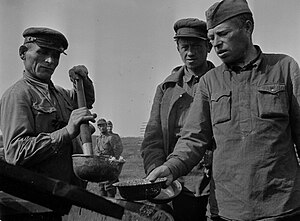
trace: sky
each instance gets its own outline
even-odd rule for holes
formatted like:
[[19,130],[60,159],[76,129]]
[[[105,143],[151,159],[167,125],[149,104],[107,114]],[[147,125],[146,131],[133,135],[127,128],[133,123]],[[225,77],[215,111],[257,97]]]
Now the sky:
[[[0,97],[7,88],[22,77],[23,64],[18,54],[18,48],[23,42],[22,32],[29,27],[49,27],[62,32],[67,37],[70,47],[66,50],[67,56],[62,55],[58,66],[52,78],[54,84],[69,88],[73,88],[68,76],[68,70],[76,65],[84,65],[88,68],[90,77],[94,83],[96,94],[96,101],[91,111],[98,114],[98,118],[104,118],[114,123],[114,131],[119,133],[121,137],[135,136],[142,136],[145,125],[149,118],[152,103],[157,85],[163,81],[170,73],[173,68],[182,64],[173,39],[174,33],[173,26],[176,21],[182,18],[193,17],[205,20],[205,12],[216,0],[87,0],[0,0]],[[253,36],[253,42],[259,45],[265,53],[282,53],[290,55],[299,63],[300,59],[300,0],[247,0],[254,16],[255,26]],[[221,64],[213,49],[208,58],[216,65]]]

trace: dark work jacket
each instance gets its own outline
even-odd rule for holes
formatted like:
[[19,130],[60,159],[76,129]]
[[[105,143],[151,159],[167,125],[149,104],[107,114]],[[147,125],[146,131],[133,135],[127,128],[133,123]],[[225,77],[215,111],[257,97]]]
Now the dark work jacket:
[[[190,96],[181,85],[184,74],[184,66],[180,66],[175,68],[169,76],[160,84],[157,87],[153,102],[149,120],[145,132],[141,148],[143,160],[144,160],[144,168],[147,175],[155,168],[161,165],[165,162],[167,157],[173,150],[177,140],[174,134],[176,119],[176,103],[181,99],[185,99],[180,103],[189,107],[193,101],[193,96]],[[195,179],[199,179],[199,173],[197,174],[193,173],[193,177],[189,176],[188,183],[184,183],[186,187],[195,194],[197,193],[195,186]],[[212,63],[208,61],[208,71],[215,66]]]

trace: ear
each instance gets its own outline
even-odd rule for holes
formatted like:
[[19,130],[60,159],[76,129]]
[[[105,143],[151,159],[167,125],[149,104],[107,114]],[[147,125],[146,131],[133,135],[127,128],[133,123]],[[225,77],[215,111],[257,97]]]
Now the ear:
[[251,34],[252,34],[253,30],[253,23],[249,20],[246,21],[244,26],[247,32]]
[[22,45],[21,47],[20,45],[19,51],[19,55],[22,60],[25,60],[25,54],[27,50],[28,52],[28,48],[26,46]]

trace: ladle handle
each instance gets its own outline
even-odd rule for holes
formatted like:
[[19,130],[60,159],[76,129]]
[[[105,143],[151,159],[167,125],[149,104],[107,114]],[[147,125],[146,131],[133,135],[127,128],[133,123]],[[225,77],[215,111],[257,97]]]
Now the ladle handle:
[[[82,123],[80,127],[80,134],[83,145],[82,146],[83,154],[88,155],[93,155],[92,139],[91,134],[90,128],[88,123]],[[86,102],[84,89],[83,80],[81,76],[78,77],[80,78],[76,80],[76,87],[77,93],[78,107],[86,107]]]

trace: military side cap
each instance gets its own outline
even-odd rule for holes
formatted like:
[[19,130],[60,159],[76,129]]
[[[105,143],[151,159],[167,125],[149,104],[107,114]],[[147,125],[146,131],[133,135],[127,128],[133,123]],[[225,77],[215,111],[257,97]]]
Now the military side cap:
[[207,29],[211,29],[225,21],[236,16],[244,13],[248,13],[252,14],[251,10],[249,9],[248,4],[246,0],[223,0],[223,1],[215,3],[205,12],[207,25]]
[[113,125],[111,121],[107,121],[107,125]]
[[101,125],[106,124],[106,120],[102,118],[97,121],[97,125]]
[[175,34],[174,39],[176,39],[182,37],[191,37],[198,38],[203,40],[207,40],[207,27],[205,22],[200,20],[196,18],[185,18],[179,20],[174,24],[174,28]]
[[65,54],[64,50],[66,50],[68,46],[68,42],[66,38],[63,34],[58,31],[49,28],[41,27],[31,27],[26,29],[23,33],[24,40],[24,44],[27,43],[36,43],[38,46],[53,49]]

